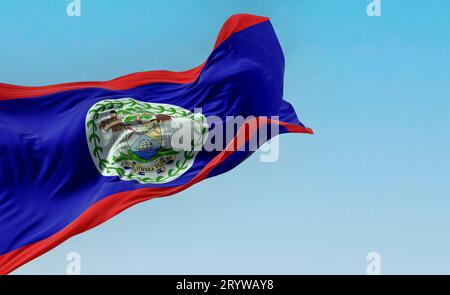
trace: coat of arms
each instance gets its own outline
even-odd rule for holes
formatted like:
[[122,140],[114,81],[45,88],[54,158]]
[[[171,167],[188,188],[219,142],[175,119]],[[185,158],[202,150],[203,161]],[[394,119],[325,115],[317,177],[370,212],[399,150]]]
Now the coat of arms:
[[114,99],[99,101],[91,107],[86,117],[86,132],[88,145],[95,164],[100,173],[105,176],[118,176],[123,180],[135,180],[141,183],[164,183],[172,181],[184,173],[191,167],[198,152],[201,148],[208,132],[208,127],[205,116],[199,113],[193,113],[180,107],[166,104],[141,102],[131,98]]

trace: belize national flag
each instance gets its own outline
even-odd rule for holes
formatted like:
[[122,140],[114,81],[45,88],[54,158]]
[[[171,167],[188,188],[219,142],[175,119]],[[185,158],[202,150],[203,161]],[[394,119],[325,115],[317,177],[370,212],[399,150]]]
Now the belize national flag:
[[[247,147],[253,138],[262,138],[260,131],[276,126],[280,132],[313,133],[299,121],[293,107],[283,99],[284,57],[275,33],[268,19],[264,17],[242,14],[229,17],[219,34],[212,53],[202,65],[184,72],[154,71],[135,73],[104,82],[84,82],[35,87],[0,84],[0,274],[6,274],[55,247],[69,238],[99,225],[133,205],[146,200],[175,194],[206,178],[227,172],[249,157],[253,151]],[[246,118],[245,122],[232,129],[231,137],[227,132],[215,132],[235,115]],[[194,134],[188,141],[178,137],[184,148],[175,147],[174,139],[183,124]],[[270,133],[267,138],[257,142],[257,146],[276,134]],[[224,142],[224,148],[217,148],[219,142]]]

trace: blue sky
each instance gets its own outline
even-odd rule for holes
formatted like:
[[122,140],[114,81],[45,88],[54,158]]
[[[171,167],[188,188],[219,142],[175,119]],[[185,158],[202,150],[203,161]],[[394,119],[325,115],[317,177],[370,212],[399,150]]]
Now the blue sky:
[[450,188],[450,118],[450,2],[445,0],[382,0],[382,16],[373,18],[366,15],[368,0],[216,1],[166,1],[82,0],[81,17],[68,17],[65,11],[68,0],[7,0],[0,4],[0,82],[27,85],[43,85],[69,81],[106,80],[132,72],[155,69],[184,70],[199,65],[209,55],[221,25],[233,13],[251,13],[270,17],[286,56],[285,99],[293,104],[302,121],[317,132],[314,136],[289,134],[282,136],[279,162],[261,163],[257,154],[229,173],[205,181],[178,195],[137,205],[95,229],[73,238],[50,252],[14,272],[18,274],[64,274],[66,270],[66,254],[73,251],[81,253],[83,274],[248,274],[364,274],[367,266],[366,255],[372,251],[380,252],[383,274],[450,274],[449,196]]

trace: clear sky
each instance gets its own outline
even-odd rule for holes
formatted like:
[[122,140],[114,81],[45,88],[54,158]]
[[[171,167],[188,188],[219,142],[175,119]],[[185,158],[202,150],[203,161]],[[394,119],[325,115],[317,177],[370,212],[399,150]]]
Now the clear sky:
[[201,64],[210,53],[219,29],[228,16],[237,13],[251,13],[270,17],[286,55],[285,99],[292,103],[304,124],[315,129],[315,136],[291,134],[281,136],[280,159],[273,163],[261,163],[257,154],[227,174],[207,180],[175,196],[139,204],[93,230],[73,238],[18,270],[14,274],[64,274],[66,270],[66,254],[73,251],[80,253],[83,274],[366,274],[366,255],[372,251],[380,252],[383,274],[450,274],[450,153],[450,0],[382,0],[382,16],[370,18],[366,13],[367,0],[295,0],[289,1],[237,0],[173,1],[81,0],[81,17],[66,16],[67,0],[5,0],[0,3],[0,82],[27,85],[44,85],[71,81],[106,80],[132,72],[157,69],[185,70]]

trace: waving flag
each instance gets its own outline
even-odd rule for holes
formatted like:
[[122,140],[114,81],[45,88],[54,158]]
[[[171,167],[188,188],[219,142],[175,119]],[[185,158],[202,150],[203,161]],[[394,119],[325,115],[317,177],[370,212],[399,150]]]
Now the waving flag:
[[[291,105],[282,99],[283,90],[284,56],[268,18],[250,15],[235,15],[228,19],[219,34],[212,53],[202,65],[184,72],[156,71],[135,73],[104,82],[81,82],[38,87],[30,87],[0,84],[0,274],[6,274],[55,247],[67,239],[101,224],[132,205],[154,198],[175,194],[208,177],[216,176],[233,168],[248,157],[253,151],[244,148],[252,138],[259,136],[257,131],[273,126],[279,126],[280,132],[313,133],[298,120]],[[229,117],[238,115],[249,118],[234,131],[231,138],[212,132],[214,126],[226,123]],[[173,139],[181,127],[187,125],[194,135],[185,148],[175,148]],[[225,149],[207,150],[204,145],[213,138],[225,140]],[[257,128],[248,128],[248,122],[257,122]],[[214,123],[209,120],[212,115],[217,119]]]

